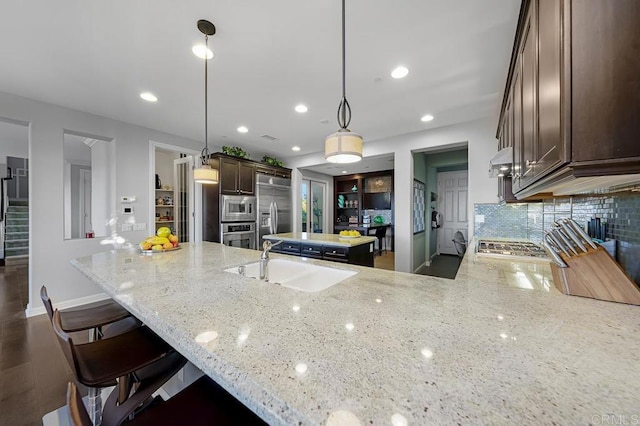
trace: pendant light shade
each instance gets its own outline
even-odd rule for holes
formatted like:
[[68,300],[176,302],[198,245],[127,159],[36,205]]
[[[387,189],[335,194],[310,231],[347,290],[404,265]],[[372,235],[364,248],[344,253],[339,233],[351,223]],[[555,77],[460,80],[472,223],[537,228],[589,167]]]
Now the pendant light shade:
[[[205,64],[204,83],[205,105],[204,109],[205,121],[205,133],[204,137],[205,141],[205,145],[200,155],[201,165],[194,169],[193,178],[196,183],[205,184],[217,184],[219,181],[219,171],[211,167],[209,162],[210,152],[208,148],[208,62],[209,58],[205,55],[204,60]],[[199,20],[197,23],[198,30],[205,35],[205,52],[207,52],[208,46],[208,36],[215,34],[216,30],[215,26],[210,22],[206,20]]]
[[345,0],[342,0],[342,97],[338,109],[337,117],[340,128],[338,131],[328,136],[325,140],[325,159],[330,162],[337,163],[353,163],[362,160],[363,143],[363,139],[361,135],[351,131],[347,128],[351,120],[351,109],[346,97],[346,59],[345,28]]
[[219,181],[219,174],[218,170],[214,169],[208,165],[203,165],[194,169],[194,180],[196,183],[207,184],[217,184]]
[[362,160],[362,153],[363,139],[358,133],[347,131],[345,131],[341,130],[330,135],[325,140],[325,157],[327,161],[334,163],[353,163]]

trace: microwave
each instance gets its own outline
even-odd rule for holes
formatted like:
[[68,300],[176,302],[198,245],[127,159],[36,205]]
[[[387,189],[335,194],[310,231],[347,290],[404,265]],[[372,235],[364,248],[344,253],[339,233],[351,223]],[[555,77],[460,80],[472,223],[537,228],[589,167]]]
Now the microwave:
[[257,209],[255,196],[227,195],[222,195],[221,222],[254,222],[256,219],[256,213]]

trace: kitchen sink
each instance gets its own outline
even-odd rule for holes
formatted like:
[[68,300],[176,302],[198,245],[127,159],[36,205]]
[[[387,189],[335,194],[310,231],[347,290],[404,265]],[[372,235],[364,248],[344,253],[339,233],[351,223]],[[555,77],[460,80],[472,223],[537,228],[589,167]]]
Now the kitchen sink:
[[[294,261],[283,259],[270,259],[268,263],[268,282],[281,285],[288,288],[304,292],[316,292],[324,290],[345,280],[358,273],[355,271],[338,269],[310,264],[300,261]],[[244,275],[252,278],[259,279],[260,262],[255,262],[244,265]],[[239,274],[241,267],[233,267],[225,270],[225,272]]]

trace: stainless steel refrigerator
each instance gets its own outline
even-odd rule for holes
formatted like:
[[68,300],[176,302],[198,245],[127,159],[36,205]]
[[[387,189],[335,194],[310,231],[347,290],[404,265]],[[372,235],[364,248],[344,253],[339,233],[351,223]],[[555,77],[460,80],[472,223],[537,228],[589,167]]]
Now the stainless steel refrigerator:
[[291,232],[292,230],[292,202],[291,179],[266,175],[258,173],[256,176],[256,189],[258,212],[256,223],[256,248],[260,250],[263,242],[262,238],[264,235]]

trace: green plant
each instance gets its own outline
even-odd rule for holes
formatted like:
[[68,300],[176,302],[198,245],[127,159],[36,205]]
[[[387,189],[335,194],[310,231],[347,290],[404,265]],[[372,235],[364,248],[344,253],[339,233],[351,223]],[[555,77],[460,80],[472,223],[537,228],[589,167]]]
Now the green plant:
[[222,150],[224,154],[240,158],[250,158],[249,154],[241,148],[236,146],[232,147],[226,146],[222,146]]
[[283,167],[283,161],[267,155],[264,155],[262,159],[262,163],[267,164],[272,166]]

